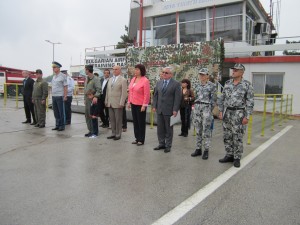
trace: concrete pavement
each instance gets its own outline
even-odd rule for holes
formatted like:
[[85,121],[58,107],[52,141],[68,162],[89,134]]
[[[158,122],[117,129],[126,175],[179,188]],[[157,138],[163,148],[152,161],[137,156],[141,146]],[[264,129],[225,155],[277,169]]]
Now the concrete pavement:
[[[195,137],[190,134],[187,138],[177,136],[180,130],[179,126],[175,127],[172,152],[167,154],[161,151],[152,151],[157,144],[156,130],[148,127],[145,145],[141,146],[132,145],[133,137],[132,123],[128,123],[128,131],[124,133],[119,141],[107,140],[106,136],[110,135],[110,129],[100,129],[100,137],[96,139],[83,138],[86,131],[84,116],[80,114],[73,114],[73,123],[63,132],[51,131],[54,124],[53,113],[51,109],[47,114],[47,124],[44,130],[20,123],[24,120],[24,112],[23,108],[15,109],[13,101],[8,101],[7,107],[3,108],[3,99],[0,99],[0,217],[0,225],[9,224],[19,225],[30,224],[151,224],[200,189],[230,168],[233,164],[219,164],[218,159],[224,156],[221,123],[217,120],[209,160],[204,161],[199,157],[193,158],[189,155],[194,151]],[[176,224],[299,224],[299,192],[300,182],[297,176],[299,172],[298,155],[300,127],[299,121],[290,121],[283,126],[292,124],[293,128],[285,135],[200,204],[179,220]],[[260,124],[255,122],[252,146],[245,145],[244,157],[283,128],[276,126],[276,131],[272,132],[267,129],[265,137],[260,137]]]

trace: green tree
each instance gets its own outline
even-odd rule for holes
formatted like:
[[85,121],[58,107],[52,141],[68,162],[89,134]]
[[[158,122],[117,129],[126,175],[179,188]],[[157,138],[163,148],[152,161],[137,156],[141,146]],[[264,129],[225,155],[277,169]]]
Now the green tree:
[[125,34],[120,37],[121,39],[121,41],[117,43],[117,44],[116,48],[118,49],[125,48],[129,45],[133,45],[133,40],[129,38],[129,33],[128,35],[129,30],[127,26],[125,24],[125,28],[126,34]]

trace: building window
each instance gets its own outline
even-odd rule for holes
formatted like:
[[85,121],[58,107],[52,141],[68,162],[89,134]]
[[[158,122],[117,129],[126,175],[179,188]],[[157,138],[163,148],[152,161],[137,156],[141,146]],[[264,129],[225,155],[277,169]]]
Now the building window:
[[0,77],[4,77],[4,73],[0,72]]
[[197,22],[183,23],[179,25],[180,33],[180,43],[198,42],[202,41],[206,41],[206,22],[204,21],[201,21]]
[[176,24],[176,14],[172,14],[163,16],[155,17],[154,20],[154,27],[159,26],[161,26],[171,24]]
[[254,93],[257,94],[283,94],[283,83],[284,73],[253,73],[253,81]]
[[161,45],[176,44],[176,25],[170,25],[166,26],[154,27],[154,45]]
[[210,19],[210,24],[211,38],[214,31],[214,39],[220,38],[220,37],[224,39],[224,41],[238,41],[242,40],[242,16],[231,16],[229,17],[216,18],[214,21],[214,28],[213,25],[213,21],[214,20]]

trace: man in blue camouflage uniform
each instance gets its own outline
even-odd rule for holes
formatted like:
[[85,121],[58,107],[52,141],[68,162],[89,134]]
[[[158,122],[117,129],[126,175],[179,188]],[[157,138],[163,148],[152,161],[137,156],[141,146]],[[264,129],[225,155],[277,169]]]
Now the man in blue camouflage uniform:
[[254,103],[254,95],[253,88],[250,82],[243,79],[245,68],[242,64],[234,64],[233,70],[232,79],[226,82],[222,93],[218,101],[218,106],[220,111],[219,118],[223,120],[224,142],[226,154],[224,158],[220,159],[219,162],[222,163],[233,162],[234,167],[240,167],[240,161],[243,151],[243,138],[249,118],[253,111]]
[[208,158],[208,154],[210,146],[211,138],[211,126],[213,118],[212,111],[216,102],[216,85],[209,81],[209,72],[207,68],[202,68],[199,72],[200,83],[196,85],[195,92],[195,96],[196,96],[195,100],[194,123],[196,130],[196,148],[195,152],[190,155],[194,157],[202,155],[202,148],[204,148],[202,159],[207,160]]

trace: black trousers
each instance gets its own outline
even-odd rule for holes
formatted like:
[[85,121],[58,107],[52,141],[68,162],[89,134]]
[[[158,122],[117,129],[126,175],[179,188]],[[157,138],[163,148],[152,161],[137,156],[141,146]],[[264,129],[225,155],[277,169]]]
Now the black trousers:
[[92,128],[92,132],[91,133],[98,136],[99,132],[98,127],[98,118],[94,118],[92,119],[91,120]]
[[133,120],[134,129],[134,133],[136,141],[144,143],[145,139],[146,127],[146,110],[142,112],[141,111],[141,105],[137,105],[131,104],[131,108]]
[[122,123],[122,127],[123,129],[127,129],[127,122],[126,107],[126,103],[124,108],[123,106],[123,110]]
[[190,127],[191,108],[190,104],[189,106],[188,104],[187,106],[180,108],[181,124],[181,133],[184,134],[188,134],[188,131]]
[[26,118],[26,120],[31,122],[31,115],[33,119],[33,121],[35,124],[36,122],[34,110],[34,103],[33,105],[31,96],[25,96],[27,95],[23,96],[24,107]]
[[107,107],[105,107],[105,102],[102,100],[100,100],[99,105],[99,115],[101,120],[103,124],[104,125],[110,126],[109,125],[109,111]]
[[67,96],[67,101],[65,101],[65,112],[66,120],[66,124],[70,124],[71,122],[71,118],[72,112],[71,110],[72,96]]

